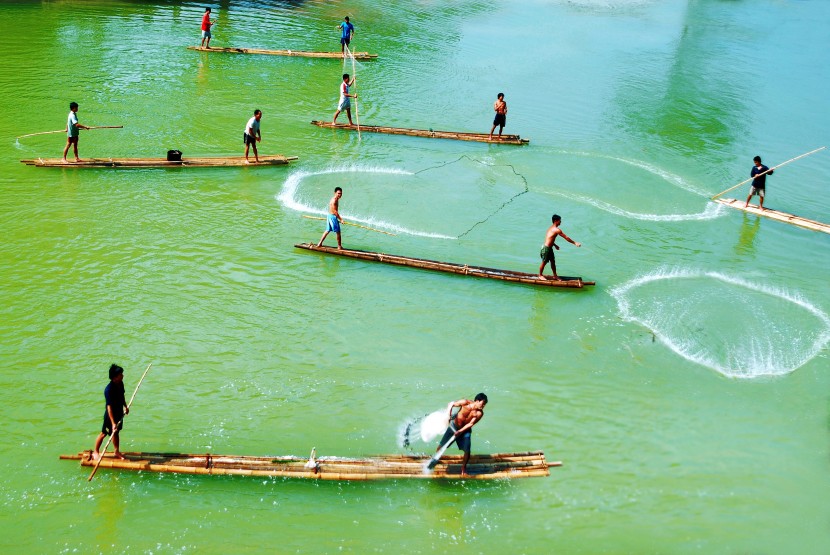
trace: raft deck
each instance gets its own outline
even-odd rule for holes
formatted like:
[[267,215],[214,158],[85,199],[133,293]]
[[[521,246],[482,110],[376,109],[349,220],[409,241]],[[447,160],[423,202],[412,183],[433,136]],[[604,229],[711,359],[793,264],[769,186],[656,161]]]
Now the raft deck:
[[[292,50],[274,50],[250,48],[225,47],[215,48],[216,47],[207,48],[192,46],[188,46],[187,49],[205,52],[231,53],[246,54],[285,56],[316,58],[343,59],[345,55],[341,52],[327,52]],[[378,58],[378,54],[371,54],[367,52],[351,52],[352,56],[357,60],[372,60]]]
[[549,279],[539,278],[537,274],[533,274],[521,272],[422,259],[360,250],[340,249],[308,243],[294,244],[297,248],[364,260],[425,269],[444,272],[473,277],[486,278],[546,287],[579,288],[588,285],[595,285],[595,281],[583,281],[581,277],[574,277],[560,276],[560,281]]
[[[144,452],[124,452],[125,459],[115,459],[112,453],[106,453],[98,466],[105,468],[152,472],[210,475],[230,475],[298,478],[320,480],[363,481],[388,479],[491,480],[550,476],[549,467],[562,466],[561,462],[548,463],[542,451],[472,455],[467,466],[468,477],[462,478],[460,474],[461,455],[445,455],[431,471],[424,470],[430,459],[430,455],[381,455],[362,458],[321,457],[315,459],[316,467],[308,468],[309,459],[291,456],[262,457],[223,455]],[[87,450],[74,455],[60,455],[61,460],[78,460],[83,467],[94,467],[96,463],[91,458],[91,451]]]
[[717,203],[760,216],[766,217],[774,220],[795,225],[801,227],[815,231],[830,233],[830,224],[823,223],[776,210],[766,208],[762,210],[758,206],[754,205],[745,206],[746,200],[726,198],[713,199]]
[[[361,124],[359,127],[360,131],[432,138],[468,141],[483,142],[493,144],[502,144],[521,145],[529,143],[529,139],[523,139],[518,135],[510,135],[504,134],[500,140],[495,134],[492,140],[487,133],[474,133],[443,131],[438,131],[418,129],[368,125]],[[353,130],[357,130],[358,126],[345,123],[332,124],[328,121],[313,120],[311,124],[324,128],[331,128]]]
[[259,156],[259,162],[255,163],[252,157],[249,164],[243,156],[201,157],[183,157],[181,161],[169,161],[165,158],[87,158],[79,162],[65,162],[61,159],[42,158],[22,160],[20,162],[31,166],[42,167],[79,168],[166,168],[189,167],[235,167],[248,166],[253,167],[262,166],[285,165],[292,161],[299,160],[296,156],[269,155],[271,156]]

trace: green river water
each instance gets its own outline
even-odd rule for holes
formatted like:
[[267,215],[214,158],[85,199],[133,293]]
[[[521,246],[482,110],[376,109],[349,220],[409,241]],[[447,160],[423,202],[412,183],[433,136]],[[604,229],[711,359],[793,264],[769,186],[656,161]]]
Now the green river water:
[[[378,60],[358,63],[359,119],[364,124],[487,132],[497,92],[507,95],[509,131],[532,140],[521,147],[326,130],[308,124],[334,114],[343,61],[193,52],[205,3],[56,0],[0,4],[0,129],[0,332],[1,553],[830,553],[830,256],[830,236],[716,206],[708,197],[747,178],[756,153],[771,166],[828,143],[830,4],[822,0],[586,0],[355,2],[218,2],[212,45],[304,50],[336,50],[339,23],[347,13],[357,29],[353,49],[380,54]],[[361,455],[402,452],[401,431],[408,421],[483,390],[491,400],[472,438],[476,453],[537,450],[565,464],[548,478],[509,481],[342,483],[232,477],[194,477],[101,470],[90,484],[87,471],[57,457],[91,448],[100,426],[107,367],[123,364],[128,397],[148,363],[154,363],[125,422],[122,449],[258,455]],[[490,267],[536,271],[540,244],[554,211],[581,248],[563,242],[557,258],[560,273],[597,281],[594,289],[550,290],[329,257],[294,249],[293,243],[319,240],[322,223],[301,216],[322,214],[334,186],[343,186],[343,218],[398,234],[394,237],[346,226],[343,246]],[[189,155],[242,155],[242,129],[254,108],[263,109],[261,153],[300,156],[291,166],[171,170],[43,169],[21,165],[19,159],[61,156],[62,134],[15,139],[17,135],[63,128],[70,100],[79,102],[81,124],[124,125],[124,129],[81,132],[81,157],[163,156],[174,147]],[[769,178],[767,206],[828,223],[830,154],[824,151],[784,167]]]

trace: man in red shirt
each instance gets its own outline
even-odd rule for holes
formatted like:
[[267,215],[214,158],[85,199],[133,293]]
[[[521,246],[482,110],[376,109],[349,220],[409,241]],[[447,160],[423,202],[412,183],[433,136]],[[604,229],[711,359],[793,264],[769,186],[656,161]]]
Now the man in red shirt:
[[201,26],[202,33],[201,48],[209,48],[209,43],[211,38],[211,34],[210,30],[215,21],[210,19],[211,12],[211,8],[207,7],[205,12],[203,16]]

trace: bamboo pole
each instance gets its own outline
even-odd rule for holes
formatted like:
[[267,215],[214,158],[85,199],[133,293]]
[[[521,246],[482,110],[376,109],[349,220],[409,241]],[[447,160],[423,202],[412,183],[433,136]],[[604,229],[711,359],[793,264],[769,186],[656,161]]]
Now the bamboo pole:
[[714,200],[726,193],[731,191],[744,184],[760,176],[765,175],[781,167],[797,160],[805,157],[825,149],[827,147],[823,146],[822,147],[795,157],[782,163],[770,168],[766,171],[758,174],[743,181],[734,186],[715,195],[710,200]]
[[[380,233],[386,234],[392,236],[396,236],[396,234],[389,232],[369,227],[358,224],[353,223],[344,221],[343,224],[345,225],[349,225],[360,228]],[[305,218],[317,220],[327,220],[323,217],[304,215],[302,216]]]
[[[65,129],[52,131],[42,132],[27,134],[17,137],[17,139],[41,135],[49,134],[64,133],[68,131]],[[124,127],[120,125],[118,126],[95,126],[87,127],[83,130],[106,129],[119,129]]]
[[[123,415],[118,424],[109,437],[108,440],[100,454],[98,459],[87,481],[91,481],[96,473],[106,451],[114,435],[118,432],[118,428],[123,420],[124,416]],[[152,364],[152,361],[147,367],[138,383],[130,400],[126,408],[129,409],[145,376],[146,376]]]

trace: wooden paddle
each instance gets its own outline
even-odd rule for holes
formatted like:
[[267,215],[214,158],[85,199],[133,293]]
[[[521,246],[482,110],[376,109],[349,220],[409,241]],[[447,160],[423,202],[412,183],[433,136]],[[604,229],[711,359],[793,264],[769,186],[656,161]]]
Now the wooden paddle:
[[[124,417],[122,416],[115,428],[110,435],[103,449],[99,454],[100,455],[87,481],[91,481],[96,473],[106,451],[114,435],[118,433],[118,429],[122,422]],[[127,405],[127,409],[129,409],[145,376],[146,376],[152,364],[152,361],[146,369],[144,373],[139,381],[129,402]]]
[[[386,234],[392,236],[396,236],[396,234],[381,230],[349,222],[343,221],[342,223],[345,225],[349,225],[376,232]],[[322,217],[303,215],[304,218],[319,220],[326,220],[326,218]]]
[[782,163],[770,168],[769,169],[741,182],[736,185],[713,196],[710,200],[714,200],[726,193],[760,176],[764,175],[792,162],[820,151],[827,147],[823,146],[822,147],[795,157]]
[[[17,139],[48,134],[65,133],[67,132],[67,129],[43,132],[34,133],[18,136]],[[119,129],[124,127],[120,125],[118,126],[95,126],[87,127],[83,130],[106,129]]]

